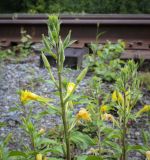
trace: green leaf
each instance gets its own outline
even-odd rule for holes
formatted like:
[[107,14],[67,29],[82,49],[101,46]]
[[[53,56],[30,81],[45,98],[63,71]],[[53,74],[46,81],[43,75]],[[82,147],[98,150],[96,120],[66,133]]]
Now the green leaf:
[[12,133],[9,133],[5,139],[3,143],[5,144],[3,145],[7,145],[12,137]]
[[58,142],[57,141],[46,138],[40,138],[38,144],[39,145],[43,145],[41,144],[47,145],[51,145],[49,144],[54,145],[58,144]]
[[89,156],[85,155],[80,155],[82,156],[78,156],[76,160],[87,160],[85,159]]
[[75,131],[71,133],[70,136],[70,140],[81,148],[83,149],[87,149],[88,147],[89,146],[94,145],[94,142],[89,136],[78,131]]
[[145,154],[145,153],[148,149],[148,147],[140,145],[133,145],[135,146],[128,145],[127,148],[128,153],[130,151],[139,151],[141,153]]
[[65,159],[59,158],[55,158],[51,157],[53,158],[48,158],[48,160],[63,160]]
[[96,156],[92,155],[94,156],[89,156],[85,159],[88,160],[102,160],[104,159],[98,156]]
[[71,34],[71,30],[70,30],[64,41],[63,45],[64,47],[64,49],[68,47],[69,45]]
[[19,157],[17,156],[27,157],[27,156],[24,152],[18,151],[11,151],[9,155],[9,157],[15,156]]

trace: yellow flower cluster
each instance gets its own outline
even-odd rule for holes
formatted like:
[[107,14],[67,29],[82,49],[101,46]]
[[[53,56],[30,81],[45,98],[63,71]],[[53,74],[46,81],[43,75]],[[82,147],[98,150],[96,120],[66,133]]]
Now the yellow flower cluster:
[[108,110],[108,106],[106,105],[102,105],[100,108],[100,112],[103,113],[107,112]]
[[91,119],[90,115],[86,109],[85,108],[81,108],[79,112],[78,112],[76,116],[78,120],[79,119],[82,119],[87,121],[91,121]]
[[123,100],[124,102],[122,94],[119,92],[115,90],[112,95],[112,100],[119,103],[119,104],[123,104]]
[[32,100],[36,101],[40,101],[45,102],[43,101],[47,102],[51,100],[50,99],[42,97],[31,92],[27,90],[22,90],[20,94],[20,99],[23,104],[27,103],[27,102]]

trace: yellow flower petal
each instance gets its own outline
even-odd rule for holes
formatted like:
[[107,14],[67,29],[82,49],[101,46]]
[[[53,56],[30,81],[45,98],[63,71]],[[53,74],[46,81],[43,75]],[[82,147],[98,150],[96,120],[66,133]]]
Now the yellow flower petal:
[[25,103],[30,100],[36,100],[40,97],[39,96],[29,91],[25,90],[26,91],[21,91],[20,99],[22,103]]
[[49,98],[45,98],[41,96],[37,95],[36,94],[31,92],[27,90],[22,90],[20,95],[20,99],[23,104],[27,103],[27,102],[32,100],[36,101],[45,102],[43,101],[47,102],[51,100]]
[[122,94],[119,92],[115,90],[112,95],[112,100],[121,104],[123,104],[124,99],[123,98]]
[[150,151],[148,151],[147,150],[146,155],[147,160],[150,160]]
[[140,110],[137,112],[137,116],[141,115],[142,113],[149,112],[150,110],[150,105],[144,105],[144,107]]
[[109,121],[114,122],[115,120],[113,116],[113,115],[105,113],[102,115],[102,120],[107,121]]
[[36,160],[42,160],[42,154],[37,154],[36,156]]
[[77,116],[77,119],[82,119],[87,121],[91,121],[91,119],[90,115],[86,109],[85,108],[81,108],[79,112],[78,112],[76,116]]
[[74,90],[75,86],[75,84],[71,82],[69,82],[67,86],[67,94],[69,94]]
[[100,106],[100,112],[103,113],[107,111],[108,111],[108,106],[107,105],[104,105]]

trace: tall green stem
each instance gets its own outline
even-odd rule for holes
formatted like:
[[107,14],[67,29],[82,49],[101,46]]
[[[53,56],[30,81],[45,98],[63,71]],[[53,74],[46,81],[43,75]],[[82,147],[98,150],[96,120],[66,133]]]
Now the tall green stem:
[[62,88],[62,79],[61,75],[59,61],[57,67],[58,71],[58,75],[59,85],[59,89],[60,103],[62,111],[62,117],[64,129],[64,135],[66,146],[66,153],[67,151],[66,155],[66,159],[68,160],[71,160],[70,149],[70,141],[69,137],[68,126],[66,118],[66,110],[63,99]]
[[101,136],[100,125],[98,125],[98,142],[99,152],[99,156],[101,159]]
[[123,122],[122,127],[123,131],[122,136],[122,146],[123,144],[122,149],[122,160],[126,160],[126,98],[125,93],[123,94],[124,98],[124,104],[123,108],[124,106],[123,111]]

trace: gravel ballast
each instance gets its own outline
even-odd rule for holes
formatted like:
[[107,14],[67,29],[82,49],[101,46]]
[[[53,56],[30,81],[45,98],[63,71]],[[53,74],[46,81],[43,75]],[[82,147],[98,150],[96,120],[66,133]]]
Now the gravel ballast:
[[[10,144],[11,149],[15,149],[21,147],[20,138],[24,135],[21,130],[19,126],[21,123],[19,117],[21,113],[17,111],[10,111],[10,109],[18,105],[18,107],[22,107],[19,101],[19,95],[16,93],[21,89],[26,89],[36,93],[45,97],[49,97],[54,99],[57,106],[57,98],[54,93],[56,90],[52,83],[48,83],[49,77],[47,73],[46,69],[39,67],[39,61],[37,57],[36,61],[32,61],[21,63],[1,63],[0,66],[0,118],[0,122],[4,122],[8,125],[0,129],[0,137],[4,137],[10,132],[14,133],[13,139]],[[131,127],[131,134],[127,136],[131,141],[131,143],[136,144],[142,144],[141,133],[143,128],[150,131],[150,126],[149,122],[150,118],[148,115],[144,115],[143,117],[138,119]],[[40,121],[38,125],[46,128],[50,128],[61,122],[60,117],[53,115],[49,115],[51,116],[46,116]],[[69,81],[75,81],[75,79],[80,72],[79,70],[65,69],[63,76],[66,76]],[[91,76],[88,75],[80,84],[77,91],[79,93],[86,88]],[[134,151],[131,155],[131,160],[145,160],[145,158],[140,154]],[[142,100],[143,104],[150,104],[150,99],[149,92],[145,91]],[[33,112],[36,114],[37,112],[41,112],[44,108],[37,103],[34,103],[34,108]],[[107,91],[112,87],[111,84],[105,83],[107,84],[103,84],[103,89]],[[138,104],[134,110],[139,110],[142,106]],[[55,78],[56,76],[56,68],[52,68]],[[24,138],[24,142],[28,144],[28,139]],[[77,111],[79,108],[74,109]]]

